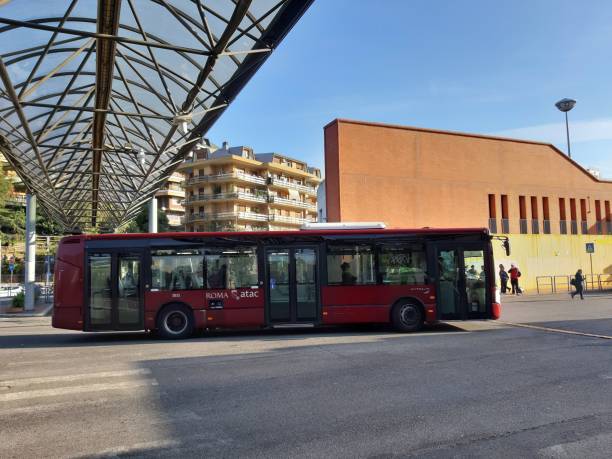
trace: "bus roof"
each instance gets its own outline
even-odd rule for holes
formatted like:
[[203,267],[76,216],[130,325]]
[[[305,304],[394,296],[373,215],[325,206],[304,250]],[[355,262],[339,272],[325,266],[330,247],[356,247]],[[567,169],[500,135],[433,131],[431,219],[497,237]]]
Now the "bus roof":
[[349,229],[282,231],[253,231],[231,232],[174,232],[152,233],[128,233],[96,234],[86,234],[67,236],[62,239],[62,242],[69,239],[102,240],[149,239],[170,238],[175,239],[200,237],[204,238],[209,237],[234,237],[241,236],[264,237],[317,236],[341,236],[364,235],[383,235],[396,234],[400,235],[417,234],[429,234],[433,235],[456,234],[471,234],[482,233],[487,234],[490,232],[485,228],[419,228],[417,229]]

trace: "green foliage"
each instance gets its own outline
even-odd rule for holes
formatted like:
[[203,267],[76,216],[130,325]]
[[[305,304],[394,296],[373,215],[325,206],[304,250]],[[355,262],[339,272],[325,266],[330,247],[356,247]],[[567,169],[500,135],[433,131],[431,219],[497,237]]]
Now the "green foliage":
[[36,220],[36,231],[37,235],[63,235],[64,233],[61,226],[48,217],[44,214],[38,212]]
[[[130,233],[144,233],[148,232],[148,209],[146,206],[128,225],[125,232]],[[158,210],[157,215],[158,225],[158,232],[166,232],[170,231],[170,227],[168,218],[165,212]]]
[[7,176],[5,176],[2,165],[0,162],[0,207],[4,207],[7,198],[12,191],[13,188],[11,183]]
[[12,299],[12,306],[16,308],[24,308],[25,296],[24,292],[18,292]]

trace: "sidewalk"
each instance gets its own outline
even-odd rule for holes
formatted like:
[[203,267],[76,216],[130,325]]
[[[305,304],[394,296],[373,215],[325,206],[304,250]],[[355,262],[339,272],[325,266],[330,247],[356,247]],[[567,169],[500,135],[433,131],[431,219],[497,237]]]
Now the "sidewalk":
[[53,307],[53,303],[38,302],[35,306],[33,311],[24,311],[23,309],[19,310],[12,308],[11,298],[0,298],[0,317],[35,317],[46,316],[50,314]]

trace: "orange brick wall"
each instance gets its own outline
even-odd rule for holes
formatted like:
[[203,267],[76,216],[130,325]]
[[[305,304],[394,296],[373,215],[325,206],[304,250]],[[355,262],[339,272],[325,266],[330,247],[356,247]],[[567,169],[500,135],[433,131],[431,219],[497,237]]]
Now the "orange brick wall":
[[548,196],[552,234],[559,234],[559,197],[566,198],[566,212],[569,220],[569,198],[576,198],[580,220],[579,199],[586,199],[591,208],[587,216],[590,234],[595,232],[595,200],[600,200],[602,210],[606,201],[612,201],[612,182],[597,180],[551,145],[541,143],[344,120],[336,120],[325,127],[325,149],[327,212],[328,221],[384,221],[391,227],[462,227],[487,226],[489,217],[488,194],[495,194],[498,225],[501,218],[501,194],[508,195],[510,228],[510,233],[519,233],[519,196],[525,196],[527,218],[531,219],[531,196],[537,197],[539,224],[543,219],[542,197]]

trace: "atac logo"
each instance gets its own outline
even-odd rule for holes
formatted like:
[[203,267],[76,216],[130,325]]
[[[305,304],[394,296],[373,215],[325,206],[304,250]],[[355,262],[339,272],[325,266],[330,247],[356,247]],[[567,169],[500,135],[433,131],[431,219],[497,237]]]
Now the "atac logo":
[[232,289],[228,292],[227,290],[219,291],[206,291],[206,300],[222,300],[229,299],[230,297],[234,300],[239,301],[245,298],[259,298],[259,289],[243,290]]

